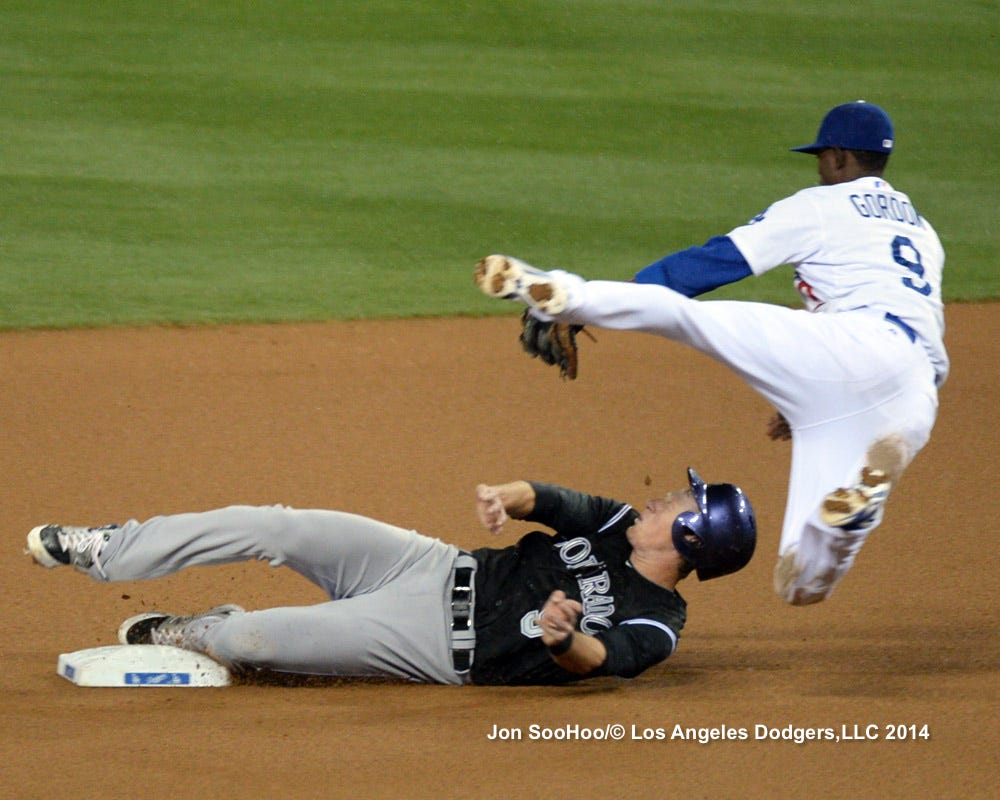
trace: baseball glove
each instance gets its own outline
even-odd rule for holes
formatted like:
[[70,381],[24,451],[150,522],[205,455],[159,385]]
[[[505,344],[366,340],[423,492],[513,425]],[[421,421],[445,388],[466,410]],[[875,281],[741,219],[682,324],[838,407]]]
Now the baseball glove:
[[583,325],[574,325],[552,321],[542,321],[531,315],[526,309],[521,319],[522,329],[520,340],[524,350],[531,356],[541,358],[547,365],[559,365],[560,375],[563,379],[576,380],[578,367],[578,349],[576,340],[577,334],[584,330]]

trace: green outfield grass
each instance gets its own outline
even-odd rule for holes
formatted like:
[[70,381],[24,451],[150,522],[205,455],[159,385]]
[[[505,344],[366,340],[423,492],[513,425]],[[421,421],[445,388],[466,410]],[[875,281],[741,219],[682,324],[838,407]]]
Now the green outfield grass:
[[[814,160],[786,150],[812,139],[821,116],[832,105],[862,97],[887,107],[896,122],[898,148],[887,175],[937,227],[948,253],[945,293],[950,301],[999,298],[997,212],[998,3],[926,0],[900,4],[875,0],[850,8],[811,1],[660,2],[389,2],[47,2],[8,0],[0,6],[0,328],[508,313],[511,309],[478,296],[470,278],[480,255],[506,251],[543,266],[564,266],[591,277],[625,278],[654,259],[739,225],[778,197],[815,182]],[[787,269],[725,290],[724,295],[793,303]]]

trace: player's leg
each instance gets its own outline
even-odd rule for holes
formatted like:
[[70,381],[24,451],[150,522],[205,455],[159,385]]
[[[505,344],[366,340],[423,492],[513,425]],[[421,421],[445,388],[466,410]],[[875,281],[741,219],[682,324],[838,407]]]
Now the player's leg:
[[192,617],[155,620],[159,627],[140,631],[144,639],[127,638],[132,643],[168,644],[208,654],[218,661],[237,668],[263,668],[292,673],[352,676],[388,676],[435,683],[463,683],[452,662],[449,618],[450,584],[455,553],[451,546],[435,540],[429,550],[404,573],[371,592],[311,606],[275,608],[251,612],[225,607]]
[[[683,341],[732,368],[786,416],[793,433],[793,451],[788,499],[775,577],[775,590],[791,604],[808,604],[825,599],[850,568],[867,536],[876,528],[893,480],[875,476],[900,472],[926,443],[935,419],[937,404],[932,369],[922,350],[881,317],[874,313],[814,314],[755,303],[678,301],[675,295],[665,304],[672,309],[665,322],[643,321],[650,330]],[[889,439],[902,442],[901,448],[872,447]],[[825,504],[843,512],[820,516]]]
[[[603,281],[578,282],[568,278],[568,308],[558,319],[575,323],[655,334],[687,345],[728,366],[783,413],[793,429],[849,413],[872,402],[864,393],[885,383],[885,370],[900,371],[888,358],[867,356],[872,347],[869,335],[882,335],[888,324],[873,315],[863,315],[852,325],[845,325],[833,315],[814,314],[777,305],[752,302],[693,300],[662,286]],[[849,357],[854,351],[867,355],[856,359]]]
[[[830,323],[834,315],[820,315],[764,303],[692,300],[664,286],[600,280],[587,281],[576,275],[559,270],[542,271],[507,256],[487,256],[477,266],[475,280],[485,294],[524,303],[540,318],[618,330],[630,330],[662,336],[688,345],[729,366],[773,403],[792,425],[805,424],[836,412],[814,411],[827,395],[824,391],[807,403],[801,403],[803,383],[833,384],[848,376],[844,370],[864,369],[867,359],[856,365],[840,357],[843,348],[865,347],[864,338],[851,336],[851,328]],[[800,418],[799,406],[810,411],[809,418]]]
[[[844,361],[827,358],[831,352],[828,334],[819,316],[775,305],[749,302],[695,301],[663,286],[612,281],[586,281],[578,276],[558,270],[542,272],[507,257],[491,256],[481,261],[476,280],[487,294],[518,300],[534,308],[538,317],[552,319],[550,304],[538,302],[540,280],[559,288],[552,293],[560,298],[557,320],[618,330],[632,330],[666,337],[690,346],[730,367],[778,408],[793,427],[813,421],[813,406],[827,396],[824,392],[808,404],[799,402],[808,392],[802,389],[803,381],[819,380],[829,385],[841,378]],[[480,281],[484,262],[491,267]],[[489,278],[494,272],[499,276],[495,281]]]
[[[795,429],[861,414],[890,402],[901,394],[922,393],[933,387],[933,376],[924,353],[879,312],[860,311],[827,315],[756,302],[693,300],[662,286],[604,281],[586,281],[556,270],[549,274],[566,286],[566,310],[557,317],[563,321],[622,330],[633,330],[662,336],[686,344],[729,367],[773,404]],[[861,440],[854,444],[862,453],[870,442]]]
[[[287,565],[321,587],[333,598],[369,591],[395,578],[435,546],[435,540],[376,520],[343,512],[323,510],[301,510],[280,506],[233,506],[211,511],[159,516],[143,522],[131,520],[123,524],[75,534],[82,544],[71,563],[97,580],[118,581],[149,579],[168,575],[190,566],[209,566],[251,560],[268,560],[272,566]],[[33,530],[27,548],[40,564],[48,553]]]
[[276,608],[232,616],[208,632],[205,651],[223,663],[295,673],[348,676],[388,676],[435,683],[462,683],[453,666],[444,609],[445,577],[439,576],[434,580],[426,580],[423,593],[398,591],[394,585],[389,603],[385,601],[386,590],[307,607]]
[[[866,539],[881,523],[887,497],[912,459],[928,440],[936,413],[936,399],[932,393],[915,386],[894,400],[867,412],[796,431],[794,436],[788,496],[774,581],[776,593],[790,604],[805,605],[825,600],[849,570]],[[866,492],[869,500],[865,512],[838,526],[829,524],[830,515],[823,512],[831,492],[823,487],[852,486],[874,472],[882,473],[875,496],[864,484],[857,491]]]

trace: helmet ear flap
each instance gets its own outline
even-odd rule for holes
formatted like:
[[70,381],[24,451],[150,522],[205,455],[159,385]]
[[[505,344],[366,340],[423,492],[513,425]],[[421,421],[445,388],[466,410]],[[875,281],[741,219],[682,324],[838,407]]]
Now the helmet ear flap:
[[704,515],[699,512],[685,511],[677,516],[672,526],[672,539],[674,547],[680,555],[694,566],[698,566],[700,553],[705,549],[704,526],[705,522]]

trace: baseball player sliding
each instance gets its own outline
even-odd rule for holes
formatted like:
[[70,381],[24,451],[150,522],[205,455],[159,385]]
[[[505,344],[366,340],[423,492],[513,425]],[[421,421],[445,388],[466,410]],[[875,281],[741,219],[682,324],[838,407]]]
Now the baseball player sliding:
[[47,525],[34,528],[27,536],[27,552],[43,567],[70,565],[102,582],[158,578],[187,567],[267,559],[273,566],[286,565],[321,588],[331,600],[316,605],[248,611],[232,604],[189,617],[149,611],[126,620],[118,630],[121,643],[170,645],[206,654],[236,670],[264,669],[318,675],[385,676],[445,684],[558,684],[599,675],[636,676],[673,653],[686,618],[686,604],[675,586],[693,570],[702,581],[736,572],[750,561],[755,547],[756,525],[752,507],[740,489],[730,484],[707,484],[690,469],[686,488],[649,500],[640,512],[620,502],[541,483],[522,481],[476,488],[479,520],[493,533],[500,533],[509,517],[537,522],[557,532],[553,535],[536,530],[505,549],[482,548],[469,552],[410,530],[339,511],[237,506],[207,512],[172,515],[98,528]]
[[[779,410],[768,434],[793,441],[787,502],[774,577],[775,592],[790,604],[803,605],[825,600],[850,568],[867,536],[880,524],[887,495],[913,457],[927,442],[937,414],[938,390],[948,375],[941,288],[944,252],[931,223],[918,212],[908,196],[894,189],[882,176],[894,144],[893,124],[882,108],[860,101],[834,107],[822,120],[815,143],[793,149],[818,156],[819,184],[776,202],[749,222],[700,246],[673,253],[639,271],[631,283],[586,280],[558,269],[548,273],[506,256],[488,256],[476,266],[475,281],[487,295],[521,301],[530,307],[521,341],[527,351],[559,365],[570,379],[576,372],[575,334],[582,325],[647,332],[682,342],[729,366]],[[693,297],[751,275],[757,275],[789,263],[806,310],[750,302],[696,301]]]

